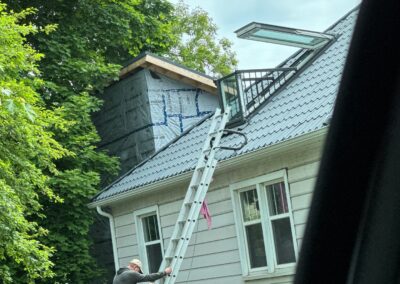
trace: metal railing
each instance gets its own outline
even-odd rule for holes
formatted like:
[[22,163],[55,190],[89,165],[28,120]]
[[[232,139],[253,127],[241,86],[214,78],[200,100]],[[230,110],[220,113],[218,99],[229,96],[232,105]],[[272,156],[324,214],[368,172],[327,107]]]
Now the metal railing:
[[238,121],[243,120],[267,99],[289,79],[296,72],[297,68],[291,67],[284,68],[263,69],[243,70],[239,70],[218,80],[217,82],[223,105],[227,105],[231,106],[231,116],[230,121]]

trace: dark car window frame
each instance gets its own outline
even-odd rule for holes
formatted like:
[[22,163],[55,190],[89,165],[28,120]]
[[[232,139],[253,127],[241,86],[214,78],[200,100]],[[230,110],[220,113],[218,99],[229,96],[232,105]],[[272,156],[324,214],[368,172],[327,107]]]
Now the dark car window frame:
[[400,1],[396,0],[381,1],[373,0],[364,0],[361,4],[341,83],[322,158],[294,282],[298,284],[327,283],[399,283],[400,259],[400,54],[397,42],[400,24]]

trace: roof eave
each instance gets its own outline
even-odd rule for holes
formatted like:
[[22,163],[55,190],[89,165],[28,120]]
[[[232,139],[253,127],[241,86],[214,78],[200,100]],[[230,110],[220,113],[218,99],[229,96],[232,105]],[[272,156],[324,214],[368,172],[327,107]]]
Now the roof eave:
[[213,80],[209,77],[198,74],[180,66],[167,61],[157,57],[150,54],[145,54],[130,64],[122,68],[119,75],[119,78],[122,79],[126,77],[137,69],[140,68],[145,68],[175,80],[177,80],[203,90],[214,95],[217,95],[217,88]]
[[[276,144],[259,149],[255,151],[231,158],[220,162],[217,167],[216,172],[218,172],[228,168],[241,165],[252,160],[266,155],[270,155],[274,153],[287,151],[297,147],[300,145],[316,140],[321,139],[326,135],[328,128],[326,127],[320,129]],[[193,171],[189,171],[180,175],[175,176],[137,188],[134,190],[130,190],[102,200],[92,202],[88,204],[89,208],[94,208],[98,206],[107,206],[117,202],[119,202],[127,198],[132,198],[176,184],[182,182],[189,180],[192,175]]]

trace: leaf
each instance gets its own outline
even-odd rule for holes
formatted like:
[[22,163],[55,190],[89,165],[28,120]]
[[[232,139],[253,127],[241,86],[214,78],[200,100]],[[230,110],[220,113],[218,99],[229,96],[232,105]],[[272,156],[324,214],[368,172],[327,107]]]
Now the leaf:
[[8,99],[5,101],[5,105],[8,111],[12,114],[16,113],[15,112],[16,107],[14,101],[12,99]]
[[4,95],[9,97],[12,93],[13,92],[9,89],[3,88],[1,88],[1,93]]
[[34,122],[36,114],[32,108],[30,104],[24,103],[23,106],[26,114],[28,118],[31,122]]

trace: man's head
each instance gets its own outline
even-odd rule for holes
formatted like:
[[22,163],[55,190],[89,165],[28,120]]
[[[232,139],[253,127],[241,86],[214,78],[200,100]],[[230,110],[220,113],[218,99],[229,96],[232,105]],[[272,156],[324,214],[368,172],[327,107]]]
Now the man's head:
[[142,264],[140,260],[138,259],[132,259],[129,263],[128,267],[132,270],[137,271],[135,272],[143,273],[142,270]]

